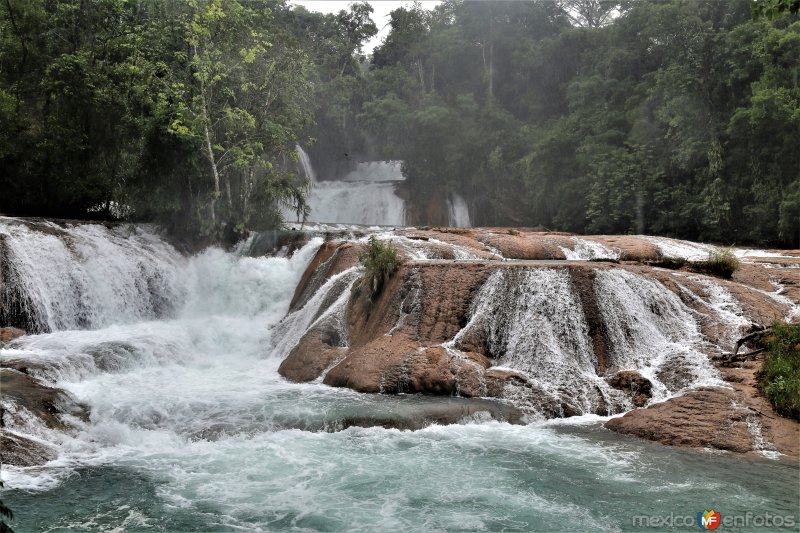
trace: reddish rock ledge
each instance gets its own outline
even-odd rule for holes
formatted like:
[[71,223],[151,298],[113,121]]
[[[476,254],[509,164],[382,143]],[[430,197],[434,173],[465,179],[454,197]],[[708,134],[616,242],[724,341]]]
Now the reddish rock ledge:
[[[568,403],[555,403],[524,373],[494,367],[485,336],[478,328],[459,336],[455,351],[447,348],[469,320],[471,303],[490,275],[499,269],[542,268],[565,268],[569,273],[571,287],[581,304],[598,376],[627,397],[628,406],[640,407],[606,423],[610,430],[670,445],[694,448],[714,448],[738,453],[776,451],[792,457],[800,455],[800,423],[778,416],[759,392],[755,377],[760,363],[749,363],[736,368],[718,368],[727,386],[689,390],[665,402],[645,407],[651,400],[652,384],[635,371],[615,366],[610,357],[612,350],[593,286],[595,274],[604,269],[621,269],[657,282],[676,295],[692,311],[709,357],[731,350],[731,327],[721,319],[710,292],[715,285],[731,294],[749,326],[764,325],[787,315],[787,303],[773,296],[778,286],[787,300],[797,301],[800,284],[800,270],[746,262],[731,280],[649,266],[641,263],[662,257],[655,244],[636,236],[604,236],[582,237],[618,251],[621,262],[566,261],[556,264],[537,260],[562,259],[574,243],[571,235],[523,230],[407,228],[396,235],[430,247],[428,257],[448,257],[440,248],[456,246],[480,259],[456,262],[449,260],[406,261],[372,302],[354,290],[336,321],[320,321],[308,330],[283,361],[278,372],[291,381],[304,382],[322,378],[324,384],[370,393],[420,393],[450,396],[510,398],[523,392],[547,417],[581,414]],[[323,245],[298,286],[291,310],[299,310],[329,278],[357,264],[361,244],[344,241],[330,241]],[[684,376],[679,366],[672,375],[659,378],[673,390],[681,389]],[[496,251],[516,260],[496,261]],[[608,405],[607,412],[620,412],[620,404]],[[600,403],[594,412],[606,414]]]

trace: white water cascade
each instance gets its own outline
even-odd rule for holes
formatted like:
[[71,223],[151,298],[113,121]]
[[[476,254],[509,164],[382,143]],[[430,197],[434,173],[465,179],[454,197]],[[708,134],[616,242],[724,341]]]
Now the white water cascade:
[[[0,345],[2,434],[53,452],[51,460],[31,466],[2,464],[3,501],[13,508],[16,531],[94,530],[119,531],[544,530],[619,531],[658,494],[666,509],[680,509],[688,501],[707,501],[710,483],[731,514],[760,509],[776,515],[797,505],[797,468],[791,462],[732,461],[730,457],[657,447],[597,429],[597,418],[577,417],[518,425],[473,416],[447,426],[434,423],[413,431],[358,424],[371,420],[397,420],[418,415],[419,407],[465,405],[466,398],[365,394],[315,383],[291,383],[279,376],[278,366],[306,329],[347,334],[344,309],[360,266],[319,281],[306,303],[287,315],[294,291],[323,241],[316,237],[289,257],[249,257],[213,248],[187,258],[147,228],[0,219],[1,325],[28,312],[41,331]],[[624,410],[626,401],[597,374],[581,297],[571,285],[568,267],[515,265],[498,268],[474,296],[467,326],[447,345],[455,351],[469,333],[486,340],[499,364],[531,377],[520,401],[538,401],[556,410],[570,402],[575,415],[607,402],[611,410]],[[600,314],[620,350],[612,350],[611,365],[636,368],[660,381],[668,394],[681,388],[657,370],[679,361],[695,385],[711,370],[693,359],[700,337],[688,307],[659,283],[628,272],[601,270],[593,282]],[[66,392],[58,400],[87,405],[89,417],[63,408],[64,429],[51,427],[26,407],[26,397],[8,383],[36,377]],[[731,295],[722,292],[710,298],[723,313],[738,313]],[[587,497],[588,482],[593,493],[604,494],[602,501]]]
[[[91,408],[91,421],[70,420],[76,431],[64,432],[47,427],[11,397],[4,396],[0,402],[5,431],[28,438],[58,451],[58,457],[44,473],[12,469],[3,473],[16,487],[43,488],[57,483],[77,465],[98,464],[118,460],[133,449],[141,461],[157,450],[172,450],[180,455],[196,439],[218,439],[222,434],[262,431],[287,423],[297,426],[306,414],[280,402],[281,388],[274,388],[277,366],[284,353],[270,358],[271,327],[287,313],[294,288],[323,239],[314,238],[291,257],[244,257],[213,248],[186,259],[156,236],[136,227],[130,235],[89,224],[30,228],[7,218],[0,226],[4,245],[14,253],[2,256],[3,268],[25,273],[11,281],[27,299],[34,323],[51,333],[24,336],[0,348],[3,366],[23,365],[26,373],[64,390]],[[153,296],[147,289],[162,293],[164,310],[152,304]],[[264,396],[269,391],[279,398],[265,407]],[[83,312],[88,305],[96,306],[92,313]],[[73,293],[64,288],[75,282]]]
[[466,228],[472,226],[467,204],[463,197],[455,193],[453,193],[447,200],[449,216],[449,226],[454,227],[462,227]]
[[[546,416],[558,413],[560,404],[566,401],[583,413],[590,413],[602,406],[615,413],[631,407],[619,392],[610,388],[605,380],[598,375],[597,364],[581,302],[571,287],[568,270],[563,268],[523,268],[497,271],[490,276],[472,303],[469,322],[452,341],[456,348],[464,338],[483,338],[498,367],[518,371],[529,377],[538,390],[534,408]],[[660,401],[685,388],[698,385],[720,385],[719,375],[699,348],[702,340],[691,311],[673,293],[657,282],[622,270],[598,270],[592,287],[610,346],[607,376],[621,370],[636,370],[653,383],[654,400]]]
[[618,369],[636,369],[653,383],[654,398],[659,401],[686,387],[702,385],[722,385],[719,374],[701,350],[702,337],[691,310],[673,293],[658,282],[623,270],[598,271],[594,283],[594,290],[609,339],[611,364]]
[[499,270],[492,274],[479,292],[472,305],[469,324],[453,339],[457,347],[461,338],[477,333],[485,337],[488,350],[495,358],[496,365],[522,372],[538,387],[540,395],[535,401],[545,405],[544,411],[557,412],[562,401],[571,401],[584,413],[592,413],[600,401],[598,387],[608,391],[608,385],[596,375],[596,359],[590,345],[588,330],[580,301],[571,289],[569,273],[566,269],[542,268],[527,268],[510,270]]
[[49,222],[31,223],[0,217],[0,284],[3,288],[0,294],[0,319],[31,332],[43,332],[63,329],[96,328],[116,323],[170,316],[183,293],[179,270],[184,264],[183,257],[145,227],[118,225],[110,228],[99,224],[87,224],[65,227]]
[[354,170],[339,180],[330,180],[318,179],[307,153],[298,144],[297,149],[302,167],[306,175],[313,181],[311,193],[308,200],[311,208],[309,220],[322,223],[341,223],[350,224],[403,226],[406,221],[405,201],[396,195],[396,188],[405,178],[402,174],[400,161],[379,161],[359,162]]
[[312,183],[317,181],[317,177],[312,165],[310,158],[306,151],[298,144],[296,146],[296,150],[298,154],[301,167],[305,175]]

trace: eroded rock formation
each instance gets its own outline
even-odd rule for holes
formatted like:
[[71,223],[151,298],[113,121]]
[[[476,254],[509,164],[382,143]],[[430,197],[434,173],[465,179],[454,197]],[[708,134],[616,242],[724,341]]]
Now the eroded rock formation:
[[[799,269],[775,268],[772,263],[749,261],[729,281],[681,270],[672,270],[643,265],[678,252],[701,257],[712,248],[679,241],[640,237],[577,237],[565,234],[502,229],[453,229],[407,228],[381,237],[392,241],[406,261],[372,302],[357,291],[358,253],[364,241],[332,240],[323,245],[296,291],[288,323],[304,315],[309,326],[292,337],[279,373],[293,381],[322,380],[324,384],[372,393],[411,393],[492,398],[511,403],[535,418],[631,412],[609,423],[610,429],[667,443],[742,451],[757,449],[760,438],[781,440],[797,434],[796,424],[773,430],[762,413],[771,412],[768,405],[750,405],[741,398],[758,393],[725,388],[729,374],[715,369],[710,357],[730,350],[737,335],[795,312]],[[681,422],[691,420],[688,414],[707,417],[693,433],[681,430]],[[665,416],[675,429],[635,430]],[[780,258],[785,263],[799,262],[790,256]],[[714,437],[699,438],[704,429]],[[778,446],[791,454],[791,446]]]

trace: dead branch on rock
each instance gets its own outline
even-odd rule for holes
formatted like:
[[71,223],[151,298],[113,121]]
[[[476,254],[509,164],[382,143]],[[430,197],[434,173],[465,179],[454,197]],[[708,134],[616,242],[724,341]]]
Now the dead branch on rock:
[[[743,344],[750,342],[760,341],[764,336],[772,332],[772,327],[767,327],[767,328],[757,331],[751,333],[741,338],[736,342],[732,356],[733,357],[737,356],[739,350]],[[758,350],[755,352],[751,352],[751,354],[760,352]],[[759,350],[763,352],[763,349]]]

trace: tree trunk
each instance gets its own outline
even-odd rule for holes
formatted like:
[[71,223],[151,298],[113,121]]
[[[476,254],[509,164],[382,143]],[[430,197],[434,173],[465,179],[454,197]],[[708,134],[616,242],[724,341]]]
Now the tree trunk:
[[489,78],[488,91],[490,103],[493,98],[493,42],[490,42],[489,55]]
[[220,195],[220,178],[213,151],[213,149],[210,137],[210,133],[207,125],[204,125],[204,131],[206,143],[207,154],[211,167],[214,179],[214,194],[211,201],[210,210],[212,222],[216,222],[215,204]]
[[243,222],[246,222],[248,215],[249,203],[250,197],[252,193],[253,183],[253,171],[252,166],[248,168],[243,189],[242,198]]
[[490,10],[490,18],[489,41],[490,39],[489,48],[489,83],[488,87],[489,101],[490,105],[493,97],[493,34],[493,15]]
[[425,91],[424,68],[420,57],[417,57],[417,61],[418,71],[420,81],[421,93],[424,97]]
[[230,179],[226,173],[225,179],[226,195],[227,193],[229,212],[229,220],[233,213],[233,201],[231,192]]

